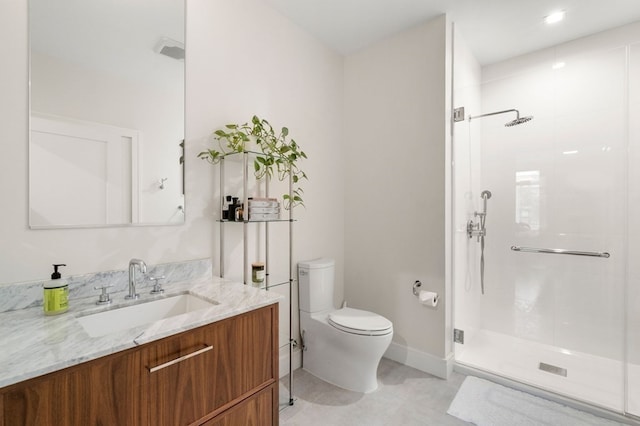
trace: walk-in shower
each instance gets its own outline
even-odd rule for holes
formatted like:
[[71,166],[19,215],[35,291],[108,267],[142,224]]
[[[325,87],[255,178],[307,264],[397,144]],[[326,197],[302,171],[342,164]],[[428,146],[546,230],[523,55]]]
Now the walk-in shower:
[[[452,258],[454,353],[457,367],[469,372],[475,371],[540,389],[565,398],[640,420],[640,262],[635,261],[640,253],[640,121],[632,119],[640,114],[640,22],[620,31],[614,30],[489,65],[480,66],[458,32],[454,38],[453,105],[461,108],[454,114],[452,152]],[[560,60],[566,64],[563,69],[551,66]]]

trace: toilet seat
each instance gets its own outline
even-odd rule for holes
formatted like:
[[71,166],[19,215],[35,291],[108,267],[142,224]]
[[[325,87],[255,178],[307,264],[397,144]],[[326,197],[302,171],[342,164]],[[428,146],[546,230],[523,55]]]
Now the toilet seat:
[[378,336],[390,334],[392,331],[392,322],[380,315],[367,311],[351,308],[343,308],[329,313],[328,318],[329,324],[338,329],[353,334],[372,336]]

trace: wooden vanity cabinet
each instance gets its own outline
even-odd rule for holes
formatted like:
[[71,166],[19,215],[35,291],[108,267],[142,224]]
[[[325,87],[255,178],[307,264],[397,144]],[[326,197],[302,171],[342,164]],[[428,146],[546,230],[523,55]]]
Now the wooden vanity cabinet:
[[139,368],[139,354],[134,349],[123,352],[62,370],[10,386],[0,391],[2,411],[1,425],[11,426],[26,425],[125,425],[138,424],[141,391],[137,372]]
[[147,425],[152,426],[173,425],[278,425],[278,306],[274,304],[96,360],[0,389],[0,426],[29,425]]

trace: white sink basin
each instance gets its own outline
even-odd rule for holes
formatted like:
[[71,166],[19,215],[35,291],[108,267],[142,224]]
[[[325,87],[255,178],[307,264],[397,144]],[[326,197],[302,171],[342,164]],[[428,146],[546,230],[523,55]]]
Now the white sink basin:
[[77,319],[90,337],[96,337],[106,335],[114,332],[121,331],[160,320],[212,307],[218,303],[211,302],[190,294],[178,295],[150,301],[79,317]]

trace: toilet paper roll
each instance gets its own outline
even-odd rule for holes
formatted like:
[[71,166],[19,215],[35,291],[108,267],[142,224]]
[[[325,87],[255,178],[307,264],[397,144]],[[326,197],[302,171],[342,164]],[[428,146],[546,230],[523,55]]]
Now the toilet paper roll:
[[438,303],[439,299],[438,294],[434,292],[427,291],[421,290],[419,293],[418,298],[421,304],[426,305],[424,306],[436,307]]

